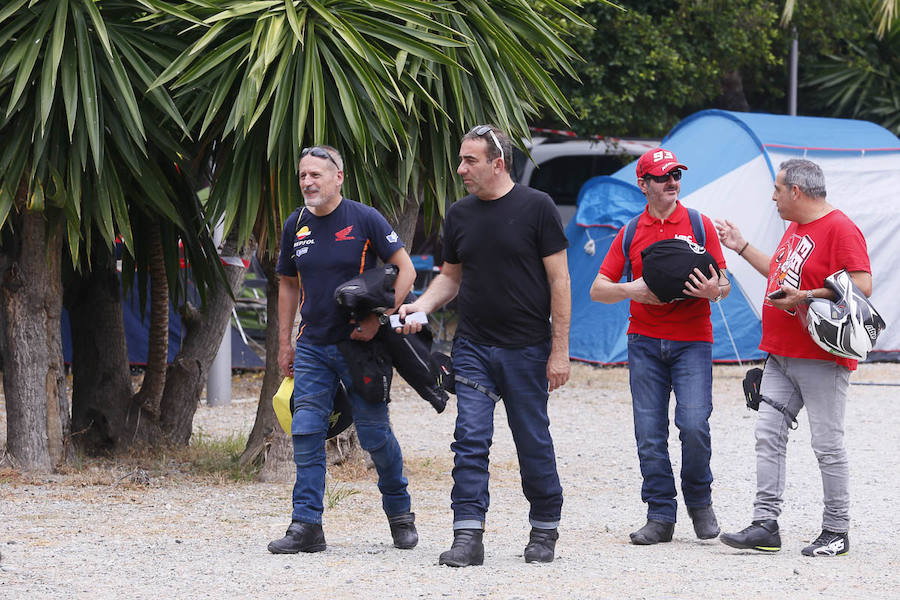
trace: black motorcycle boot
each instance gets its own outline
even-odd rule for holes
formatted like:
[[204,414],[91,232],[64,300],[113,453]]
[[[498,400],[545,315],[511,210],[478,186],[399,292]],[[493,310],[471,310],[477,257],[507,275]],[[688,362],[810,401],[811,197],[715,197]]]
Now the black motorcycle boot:
[[524,551],[524,558],[526,563],[539,562],[548,563],[553,561],[555,556],[555,546],[559,536],[557,529],[543,529],[532,527],[530,534],[529,541]]
[[394,546],[399,549],[410,549],[415,547],[418,542],[418,536],[416,528],[414,524],[415,518],[415,514],[410,512],[400,514],[387,517],[389,524]]
[[482,565],[484,558],[484,548],[482,540],[483,533],[483,529],[454,529],[454,540],[452,544],[451,549],[442,553],[439,558],[439,564],[455,567],[460,567]]
[[699,539],[712,539],[717,537],[721,531],[711,504],[704,507],[688,507],[687,512],[692,520],[695,533]]
[[648,519],[645,525],[640,529],[630,534],[631,544],[640,545],[651,545],[663,542],[671,542],[674,530],[674,523],[670,523]]
[[277,554],[292,554],[300,552],[310,553],[324,551],[326,546],[323,530],[321,524],[317,524],[293,521],[287,530],[285,536],[268,544],[269,552]]
[[754,520],[751,525],[737,533],[730,534],[726,533],[721,534],[719,538],[725,545],[740,549],[752,549],[764,552],[778,552],[781,548],[781,542],[777,520],[772,519],[768,520]]

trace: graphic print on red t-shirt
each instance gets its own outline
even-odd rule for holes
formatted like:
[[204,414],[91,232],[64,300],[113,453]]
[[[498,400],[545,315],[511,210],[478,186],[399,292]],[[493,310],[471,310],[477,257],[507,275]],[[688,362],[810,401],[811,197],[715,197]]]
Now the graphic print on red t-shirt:
[[[839,270],[871,272],[865,240],[860,230],[844,213],[836,209],[807,224],[790,223],[771,259],[766,294],[776,290],[783,284],[797,289],[808,290],[823,287],[825,278]],[[765,298],[762,313],[762,337],[760,349],[767,352],[789,357],[833,361],[853,370],[857,362],[830,354],[815,344],[807,331],[806,322],[797,316],[797,311],[788,312],[777,308]]]
[[[766,292],[766,296],[784,285],[797,289],[801,287],[800,283],[803,267],[812,254],[816,244],[808,234],[802,236],[795,234],[782,241],[774,256],[776,267],[770,273]],[[767,297],[764,303],[771,304]],[[795,314],[792,309],[789,314]]]

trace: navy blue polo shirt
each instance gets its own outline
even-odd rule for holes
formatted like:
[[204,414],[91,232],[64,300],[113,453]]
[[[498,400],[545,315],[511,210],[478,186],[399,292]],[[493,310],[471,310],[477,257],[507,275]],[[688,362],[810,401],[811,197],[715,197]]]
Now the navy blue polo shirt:
[[285,222],[276,272],[284,276],[299,276],[301,323],[298,338],[312,344],[334,344],[348,338],[352,330],[347,318],[334,299],[334,291],[337,286],[358,275],[364,270],[375,267],[377,258],[385,261],[404,246],[393,229],[376,209],[344,197],[335,210],[325,216],[317,217],[308,209],[300,208],[293,212]]

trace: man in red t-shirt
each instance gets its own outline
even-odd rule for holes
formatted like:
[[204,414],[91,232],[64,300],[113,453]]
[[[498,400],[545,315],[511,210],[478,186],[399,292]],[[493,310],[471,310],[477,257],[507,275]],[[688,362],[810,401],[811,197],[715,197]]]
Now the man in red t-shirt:
[[[795,308],[813,298],[834,298],[834,294],[822,285],[826,277],[845,268],[856,285],[867,297],[872,293],[872,280],[865,240],[858,227],[843,213],[827,203],[824,176],[819,166],[808,160],[793,159],[780,164],[773,196],[780,216],[790,224],[772,257],[751,246],[730,221],[717,221],[720,240],[768,278],[767,295],[763,305],[761,350],[769,352],[759,393],[794,416],[805,406],[809,420],[812,446],[818,460],[823,483],[824,503],[822,534],[801,552],[808,556],[839,556],[849,552],[849,467],[843,439],[845,410],[850,372],[856,368],[856,361],[831,355],[815,344]],[[761,403],[756,428],[757,486],[752,525],[735,534],[723,533],[720,540],[732,547],[773,552],[782,547],[777,522],[782,509],[786,467],[786,446],[790,427],[783,413],[767,403]]]
[[641,251],[656,241],[681,238],[698,244],[688,210],[678,200],[682,170],[688,169],[669,151],[658,147],[644,154],[637,163],[637,184],[647,199],[647,207],[638,219],[628,251],[634,281],[620,282],[626,263],[622,242],[628,225],[618,232],[591,288],[591,300],[608,303],[629,299],[631,316],[628,331],[628,355],[635,433],[642,476],[642,500],[648,505],[646,525],[629,535],[633,544],[642,545],[671,541],[677,514],[676,490],[668,449],[668,407],[673,389],[676,397],[675,420],[682,444],[681,492],[697,536],[702,539],[715,538],[720,532],[712,507],[711,494],[712,473],[710,467],[711,445],[708,419],[712,410],[712,327],[710,321],[710,302],[717,302],[729,293],[730,285],[725,275],[725,263],[713,223],[702,215],[706,248],[722,271],[718,275],[711,266],[708,274],[696,269],[685,283],[683,293],[688,298],[663,304],[643,280]]

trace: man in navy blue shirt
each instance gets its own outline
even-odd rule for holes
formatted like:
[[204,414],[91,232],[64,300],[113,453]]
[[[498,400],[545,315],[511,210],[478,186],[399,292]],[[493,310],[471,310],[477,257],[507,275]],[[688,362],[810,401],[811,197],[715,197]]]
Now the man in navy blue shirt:
[[[335,393],[340,381],[346,386],[360,445],[370,453],[378,474],[378,485],[396,548],[412,548],[418,542],[400,447],[390,427],[387,404],[366,402],[352,387],[349,368],[336,344],[348,339],[370,341],[381,325],[375,313],[351,324],[333,298],[335,287],[377,264],[376,259],[399,266],[395,285],[397,306],[405,298],[415,278],[415,270],[402,242],[383,216],[373,208],[342,197],[343,162],[339,153],[331,146],[316,146],[302,150],[298,174],[305,205],[290,215],[284,226],[277,269],[279,276],[279,365],[286,376],[294,376],[292,438],[297,475],[293,491],[292,521],[284,537],[267,545],[271,553],[319,552],[326,548],[321,522],[326,468],[325,440]],[[301,321],[295,345],[291,338],[299,305]]]

